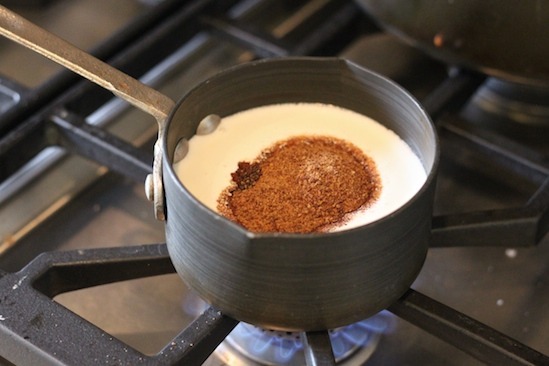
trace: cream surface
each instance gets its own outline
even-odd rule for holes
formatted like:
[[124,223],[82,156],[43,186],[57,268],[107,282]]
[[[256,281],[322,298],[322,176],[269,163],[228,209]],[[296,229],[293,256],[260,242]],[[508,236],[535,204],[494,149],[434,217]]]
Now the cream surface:
[[259,107],[240,112],[224,118],[215,131],[207,135],[195,135],[190,139],[188,153],[174,168],[184,186],[199,200],[212,210],[217,211],[217,201],[221,193],[231,182],[231,173],[237,169],[237,163],[241,161],[252,161],[257,158],[260,152],[280,140],[295,136],[306,135],[330,136],[346,140],[358,147],[376,163],[381,180],[381,193],[377,201],[367,208],[354,213],[348,221],[334,229],[338,231],[360,226],[372,222],[385,216],[396,210],[408,201],[419,190],[426,179],[426,173],[419,159],[402,139],[392,131],[370,118],[352,111],[331,105],[307,103],[301,104],[278,104]]

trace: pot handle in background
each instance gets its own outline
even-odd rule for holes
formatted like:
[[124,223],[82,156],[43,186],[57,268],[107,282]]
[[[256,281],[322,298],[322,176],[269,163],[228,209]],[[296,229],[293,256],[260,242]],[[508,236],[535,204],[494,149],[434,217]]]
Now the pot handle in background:
[[106,89],[138,108],[151,115],[157,120],[159,130],[157,140],[154,147],[154,154],[153,173],[146,178],[145,187],[148,199],[154,201],[155,215],[158,220],[165,220],[164,193],[162,175],[162,158],[163,154],[160,140],[167,120],[175,105],[174,101],[168,97],[87,53],[66,41],[35,25],[27,20],[0,5],[0,34],[48,58]]

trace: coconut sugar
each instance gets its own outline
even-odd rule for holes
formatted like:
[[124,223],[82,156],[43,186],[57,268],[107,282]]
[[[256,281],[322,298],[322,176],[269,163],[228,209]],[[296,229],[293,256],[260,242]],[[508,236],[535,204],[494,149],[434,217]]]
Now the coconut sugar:
[[262,152],[253,163],[239,162],[237,171],[232,174],[233,183],[221,194],[218,203],[218,209],[221,214],[254,232],[273,232],[300,233],[323,232],[345,221],[348,215],[358,210],[367,208],[378,196],[381,189],[381,183],[374,162],[359,149],[346,141],[326,136],[300,136],[279,142]]
[[[324,231],[337,231],[350,229],[370,223],[387,215],[404,205],[421,187],[426,179],[426,173],[421,162],[405,141],[392,131],[371,118],[350,110],[331,105],[315,103],[290,103],[262,106],[246,110],[224,117],[218,127],[210,134],[193,136],[189,141],[188,154],[174,167],[184,187],[208,208],[237,222],[244,219],[235,219],[227,209],[230,204],[239,211],[246,207],[248,219],[255,222],[272,220],[272,212],[292,213],[294,224],[284,226],[291,232]],[[345,204],[339,202],[340,207],[320,219],[297,224],[295,218],[304,215],[314,216],[336,201],[336,196],[344,197]],[[326,206],[312,214],[302,205],[309,200]],[[282,231],[280,224],[268,226],[263,223],[263,229],[250,226],[249,231],[264,230]],[[266,198],[268,184],[279,188],[279,197]],[[284,174],[292,182],[261,182],[264,178],[274,179]],[[348,180],[352,164],[357,175],[357,166],[361,166],[358,172],[364,179]],[[296,174],[305,179],[304,188],[299,188]],[[250,201],[246,204],[227,196],[231,194]],[[298,164],[292,159],[298,155],[295,150],[303,156],[304,161]],[[303,195],[301,203],[295,196],[292,200],[284,198],[299,193]],[[303,143],[313,141],[315,146],[308,148],[299,147]],[[366,187],[366,174],[372,179],[371,186]],[[296,145],[286,153],[288,143]],[[250,219],[254,215],[265,217]],[[260,186],[265,191],[258,194]],[[338,220],[340,213],[345,217]],[[251,201],[262,207],[255,207]],[[327,149],[331,143],[333,149]]]

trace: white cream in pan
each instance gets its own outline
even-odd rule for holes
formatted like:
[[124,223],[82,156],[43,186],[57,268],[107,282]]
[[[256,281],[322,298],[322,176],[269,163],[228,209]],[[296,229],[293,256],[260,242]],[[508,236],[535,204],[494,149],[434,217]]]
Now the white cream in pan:
[[346,221],[332,230],[342,230],[367,224],[385,216],[396,210],[408,201],[421,187],[426,179],[426,173],[419,159],[402,139],[392,131],[370,118],[352,111],[331,105],[308,103],[298,104],[279,104],[257,107],[225,117],[215,131],[206,135],[195,135],[190,139],[187,154],[182,160],[174,165],[175,169],[183,184],[195,197],[212,210],[217,211],[217,206],[220,195],[231,183],[231,173],[237,169],[238,161],[253,161],[264,150],[278,141],[297,136],[329,136],[347,141],[359,148],[375,162],[381,182],[381,191],[377,200],[366,208],[357,211]]

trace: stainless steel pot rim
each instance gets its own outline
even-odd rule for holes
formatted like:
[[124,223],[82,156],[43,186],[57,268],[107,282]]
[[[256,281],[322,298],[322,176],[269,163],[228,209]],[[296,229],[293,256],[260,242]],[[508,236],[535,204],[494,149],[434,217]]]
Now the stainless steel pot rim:
[[[418,100],[405,89],[393,80],[371,70],[367,70],[346,59],[334,57],[285,57],[281,58],[262,59],[230,67],[191,88],[177,103],[167,120],[166,127],[163,132],[162,143],[164,166],[167,171],[177,182],[178,188],[184,191],[195,204],[197,209],[210,213],[215,219],[223,222],[250,239],[270,238],[307,239],[323,237],[337,237],[346,235],[353,232],[362,230],[366,227],[374,227],[396,216],[408,208],[417,197],[422,196],[424,192],[430,185],[432,180],[436,178],[440,156],[439,138],[433,123],[428,113]],[[344,64],[365,70],[372,76],[405,95],[415,108],[425,116],[425,122],[429,127],[432,133],[432,142],[434,146],[434,156],[431,166],[426,169],[427,175],[420,189],[407,201],[396,210],[379,219],[365,225],[340,231],[321,233],[299,234],[274,232],[270,233],[258,233],[250,231],[207,207],[186,188],[177,175],[167,156],[168,149],[167,138],[171,125],[174,121],[174,116],[184,100],[204,83],[210,83],[226,74],[233,73],[262,64],[270,64],[280,62],[327,62]],[[166,213],[167,218],[170,213]]]

